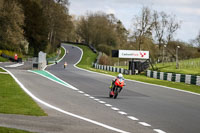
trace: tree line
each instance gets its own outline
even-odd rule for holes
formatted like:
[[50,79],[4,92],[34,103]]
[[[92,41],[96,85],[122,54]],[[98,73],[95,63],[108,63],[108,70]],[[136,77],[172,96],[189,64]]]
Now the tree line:
[[71,17],[68,12],[68,0],[0,0],[0,49],[5,49],[24,53],[28,53],[32,55],[37,55],[39,51],[54,52],[59,45],[61,40],[69,39],[71,37],[71,33],[73,28],[73,23],[72,25]]
[[118,49],[149,50],[151,59],[155,62],[167,60],[172,61],[175,59],[175,50],[177,46],[181,46],[180,55],[180,59],[199,57],[200,55],[197,47],[200,47],[200,34],[193,40],[189,44],[181,41],[174,40],[174,36],[179,28],[181,27],[181,22],[177,20],[176,15],[170,15],[164,12],[160,12],[153,10],[148,7],[143,7],[138,15],[134,16],[133,19],[131,30],[127,30],[121,21],[112,14],[107,14],[103,12],[87,12],[86,15],[77,17],[69,15],[69,9],[70,5],[68,0],[0,0],[0,49],[4,49],[21,52],[36,56],[40,50],[49,53],[55,52],[62,41],[83,42],[91,45],[100,51],[104,52],[108,58],[111,54],[111,50]]

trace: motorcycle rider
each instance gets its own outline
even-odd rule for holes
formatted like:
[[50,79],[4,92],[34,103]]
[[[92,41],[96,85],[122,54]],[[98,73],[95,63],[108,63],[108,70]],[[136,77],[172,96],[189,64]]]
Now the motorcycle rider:
[[[110,89],[113,89],[115,81],[118,79],[120,79],[125,80],[122,74],[120,73],[119,73],[116,78],[113,79],[111,83]],[[119,92],[121,92],[122,88],[120,88]]]

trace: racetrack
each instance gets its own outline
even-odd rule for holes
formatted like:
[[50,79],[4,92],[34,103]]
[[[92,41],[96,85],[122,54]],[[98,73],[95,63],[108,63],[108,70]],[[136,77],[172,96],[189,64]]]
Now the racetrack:
[[[125,132],[140,133],[151,133],[155,132],[164,133],[164,132],[171,133],[198,133],[200,129],[199,122],[200,124],[200,96],[183,92],[168,89],[164,87],[160,87],[131,81],[126,81],[127,85],[119,95],[117,99],[110,99],[108,95],[110,83],[113,77],[86,71],[74,67],[74,64],[78,62],[81,55],[81,50],[70,45],[62,45],[70,52],[63,59],[62,61],[55,65],[46,68],[46,70],[80,90],[77,91],[73,90],[68,87],[61,85],[39,75],[19,69],[9,68],[9,69],[30,92],[38,98],[54,106],[63,110],[100,123],[105,124],[103,125],[119,129]],[[38,104],[48,113],[49,117],[38,118],[38,124],[37,122],[37,118],[29,118],[34,120],[31,123],[27,122],[22,123],[22,129],[30,129],[27,127],[36,123],[35,130],[31,128],[31,131],[44,132],[76,132],[84,133],[93,132],[97,133],[108,132],[116,132],[111,129],[106,128],[84,120],[58,112],[40,103]],[[4,126],[12,125],[17,126],[13,119],[9,120],[6,120],[8,124]],[[64,62],[66,61],[68,65],[66,69],[63,68]],[[2,121],[6,118],[0,116],[0,121],[4,122]],[[20,118],[24,121],[25,118]],[[29,126],[23,126],[23,124],[27,125]]]
[[[62,61],[56,65],[47,68],[47,70],[68,83],[69,83],[82,91],[116,107],[125,112],[130,116],[138,117],[139,121],[145,122],[151,125],[153,129],[160,129],[166,132],[173,133],[195,133],[199,132],[200,128],[199,124],[200,122],[200,96],[168,89],[163,87],[159,87],[151,85],[148,85],[131,81],[126,81],[127,85],[116,100],[108,98],[108,88],[113,77],[106,76],[100,74],[92,73],[78,69],[73,66],[79,59],[82,52],[78,49],[68,45],[62,45],[69,50],[69,55],[66,55],[63,61]],[[63,70],[63,66],[65,60],[68,64],[67,69]]]

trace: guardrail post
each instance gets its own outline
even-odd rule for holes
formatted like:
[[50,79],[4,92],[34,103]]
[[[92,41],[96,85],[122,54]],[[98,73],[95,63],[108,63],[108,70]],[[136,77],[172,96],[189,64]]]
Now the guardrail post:
[[176,74],[175,82],[180,82],[181,76],[181,74]]
[[176,74],[174,73],[172,73],[172,79],[170,79],[174,82],[175,82],[176,76]]
[[197,76],[193,75],[191,75],[191,84],[196,85],[196,82]]
[[185,84],[185,75],[183,74],[181,74],[180,82],[184,82]]
[[160,72],[157,72],[157,79],[160,79]]
[[163,80],[167,80],[167,73],[165,71],[164,74]]
[[167,79],[168,81],[172,81],[172,73],[167,73]]
[[185,83],[190,84],[191,84],[191,75],[186,75],[185,78]]
[[196,85],[200,86],[200,76],[197,76],[196,79]]
[[157,71],[153,71],[153,78],[157,78]]
[[124,73],[124,69],[122,68],[121,68],[121,73],[125,74]]
[[[147,76],[150,77],[151,70],[147,70]],[[131,71],[131,70],[130,69],[130,71]]]
[[150,77],[153,77],[153,71],[150,72]]
[[164,80],[164,72],[160,72],[160,79],[163,80]]

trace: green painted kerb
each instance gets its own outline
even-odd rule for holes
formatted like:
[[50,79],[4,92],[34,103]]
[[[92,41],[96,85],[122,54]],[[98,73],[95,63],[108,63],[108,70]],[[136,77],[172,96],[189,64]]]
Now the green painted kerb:
[[62,81],[62,80],[47,72],[42,70],[31,70],[31,71],[39,74],[49,78],[60,83],[69,87],[71,87],[71,85],[67,84],[67,83]]

